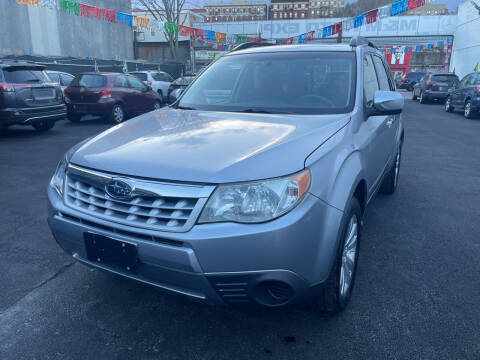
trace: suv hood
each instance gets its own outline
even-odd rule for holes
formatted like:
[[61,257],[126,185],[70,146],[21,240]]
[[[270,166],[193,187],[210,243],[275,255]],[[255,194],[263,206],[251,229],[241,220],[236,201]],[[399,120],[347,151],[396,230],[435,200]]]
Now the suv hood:
[[167,108],[145,114],[120,125],[115,126],[86,142],[72,155],[71,162],[77,165],[112,173],[163,180],[215,183],[235,182],[276,177],[293,173],[304,169],[304,162],[308,155],[349,122],[350,116],[345,114],[337,115],[289,115],[194,111]]

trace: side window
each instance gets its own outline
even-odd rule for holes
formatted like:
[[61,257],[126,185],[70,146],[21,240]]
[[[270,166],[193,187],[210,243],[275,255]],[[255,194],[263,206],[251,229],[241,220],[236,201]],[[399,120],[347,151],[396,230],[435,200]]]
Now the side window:
[[365,55],[363,63],[363,72],[364,70],[363,79],[363,84],[364,94],[365,100],[367,105],[371,105],[373,102],[375,92],[380,89],[379,87],[376,73],[371,55]]
[[116,77],[114,83],[114,87],[128,88],[129,86],[128,82],[126,77],[122,75],[120,75]]
[[63,86],[69,86],[71,82],[73,79],[73,77],[65,74],[60,74],[61,82]]
[[480,80],[480,76],[477,75],[479,74],[472,74],[470,78],[470,80],[467,85],[475,85],[479,84]]
[[461,81],[459,85],[460,86],[466,86],[470,79],[471,75],[468,75],[464,77]]
[[380,57],[376,56],[373,56],[373,58],[375,66],[379,84],[380,88],[380,90],[389,91],[391,90],[391,88],[388,75],[387,74],[386,70],[382,61]]
[[133,76],[129,76],[128,79],[129,82],[131,87],[133,88],[141,91],[145,91],[146,90],[146,86],[137,78]]

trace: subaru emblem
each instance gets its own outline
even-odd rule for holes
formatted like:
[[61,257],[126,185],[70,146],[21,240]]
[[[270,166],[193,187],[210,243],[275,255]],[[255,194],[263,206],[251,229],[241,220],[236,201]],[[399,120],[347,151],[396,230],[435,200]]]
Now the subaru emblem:
[[111,197],[115,199],[122,200],[127,200],[131,199],[132,195],[132,187],[128,184],[125,182],[121,180],[113,180],[106,184],[105,189],[106,193]]

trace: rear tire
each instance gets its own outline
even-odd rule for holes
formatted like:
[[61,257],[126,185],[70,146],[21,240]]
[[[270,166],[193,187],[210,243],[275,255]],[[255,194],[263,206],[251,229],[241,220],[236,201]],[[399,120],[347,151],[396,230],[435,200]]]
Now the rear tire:
[[81,121],[82,115],[74,113],[68,113],[67,116],[68,120],[74,123],[77,123]]
[[322,312],[332,314],[339,313],[345,309],[351,297],[355,279],[360,243],[360,239],[362,219],[362,212],[358,200],[354,197],[350,201],[344,214],[342,221],[339,244],[333,266],[329,277],[323,285],[314,299],[315,307]]
[[417,100],[417,96],[415,94],[415,90],[413,90],[412,96],[412,100]]
[[112,108],[111,113],[109,116],[110,123],[111,122],[115,124],[119,124],[122,123],[125,119],[125,115],[123,107],[119,104],[115,104]]
[[164,104],[165,103],[165,99],[164,99],[162,90],[158,90],[158,96],[159,94],[161,104]]
[[154,110],[158,110],[162,107],[162,103],[159,101],[155,101],[154,106]]
[[36,130],[40,132],[44,132],[49,130],[53,128],[55,124],[55,120],[46,120],[44,121],[38,122],[31,125],[36,129]]
[[448,95],[445,101],[445,111],[448,112],[452,112],[454,111],[454,107],[451,104],[451,97],[449,96]]
[[398,180],[401,162],[402,146],[401,144],[396,154],[392,165],[390,169],[383,179],[379,192],[385,194],[392,194],[395,192],[398,185]]

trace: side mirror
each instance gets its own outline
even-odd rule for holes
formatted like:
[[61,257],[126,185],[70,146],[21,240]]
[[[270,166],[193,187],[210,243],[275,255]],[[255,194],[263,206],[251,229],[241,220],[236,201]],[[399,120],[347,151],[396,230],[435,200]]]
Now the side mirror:
[[397,92],[391,91],[375,91],[374,97],[373,104],[367,108],[367,116],[391,115],[401,114],[404,106],[404,99],[403,95]]

